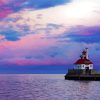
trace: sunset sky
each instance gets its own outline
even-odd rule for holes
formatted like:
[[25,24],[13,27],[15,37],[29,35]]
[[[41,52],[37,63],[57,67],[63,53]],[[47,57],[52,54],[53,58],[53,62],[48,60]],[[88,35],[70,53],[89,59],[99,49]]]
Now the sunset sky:
[[[17,68],[21,68],[21,70],[27,69],[26,72],[30,71],[28,70],[35,71],[32,73],[38,72],[35,73],[41,73],[41,70],[46,71],[46,65],[47,67],[48,73],[50,70],[54,70],[58,72],[59,73],[61,69],[64,70],[67,68],[62,66],[68,66],[72,64],[77,60],[80,55],[81,51],[86,47],[90,48],[89,49],[89,54],[90,58],[94,63],[95,67],[100,67],[100,13],[100,0],[0,0],[0,68],[1,72],[5,72],[9,69],[10,71],[17,70]],[[58,65],[59,65],[58,69],[57,71],[57,64]]]

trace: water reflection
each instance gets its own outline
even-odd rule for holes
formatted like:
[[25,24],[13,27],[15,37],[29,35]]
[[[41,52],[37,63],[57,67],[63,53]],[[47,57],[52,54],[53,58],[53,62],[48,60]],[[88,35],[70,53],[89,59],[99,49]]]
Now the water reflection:
[[54,75],[53,78],[51,74],[51,76],[47,77],[47,75],[1,75],[0,78],[0,100],[100,100],[100,94],[99,96],[100,90],[100,85],[99,87],[100,82],[90,81],[68,81],[60,78]]

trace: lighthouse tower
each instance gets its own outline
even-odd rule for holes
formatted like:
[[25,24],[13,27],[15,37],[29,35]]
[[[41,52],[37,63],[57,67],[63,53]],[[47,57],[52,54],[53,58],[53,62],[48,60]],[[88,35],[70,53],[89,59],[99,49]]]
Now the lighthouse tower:
[[83,50],[82,55],[81,53],[80,59],[79,59],[74,63],[75,65],[75,69],[87,69],[92,70],[93,69],[93,65],[92,61],[89,60],[88,52],[88,48],[85,48],[85,50]]

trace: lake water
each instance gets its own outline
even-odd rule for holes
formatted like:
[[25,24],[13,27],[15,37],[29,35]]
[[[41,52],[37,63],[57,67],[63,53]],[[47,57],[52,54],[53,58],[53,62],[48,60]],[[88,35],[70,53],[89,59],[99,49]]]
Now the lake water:
[[25,74],[27,75],[17,75],[13,74],[11,75],[0,75],[0,100],[100,100],[100,82],[98,81],[72,81],[64,80],[64,75],[45,75],[41,74],[33,75]]

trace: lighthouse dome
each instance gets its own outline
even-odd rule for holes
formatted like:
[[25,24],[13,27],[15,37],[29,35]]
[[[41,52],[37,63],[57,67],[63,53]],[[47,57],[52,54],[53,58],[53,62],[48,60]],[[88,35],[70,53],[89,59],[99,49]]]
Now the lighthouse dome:
[[80,59],[78,60],[73,64],[94,64],[88,59]]

